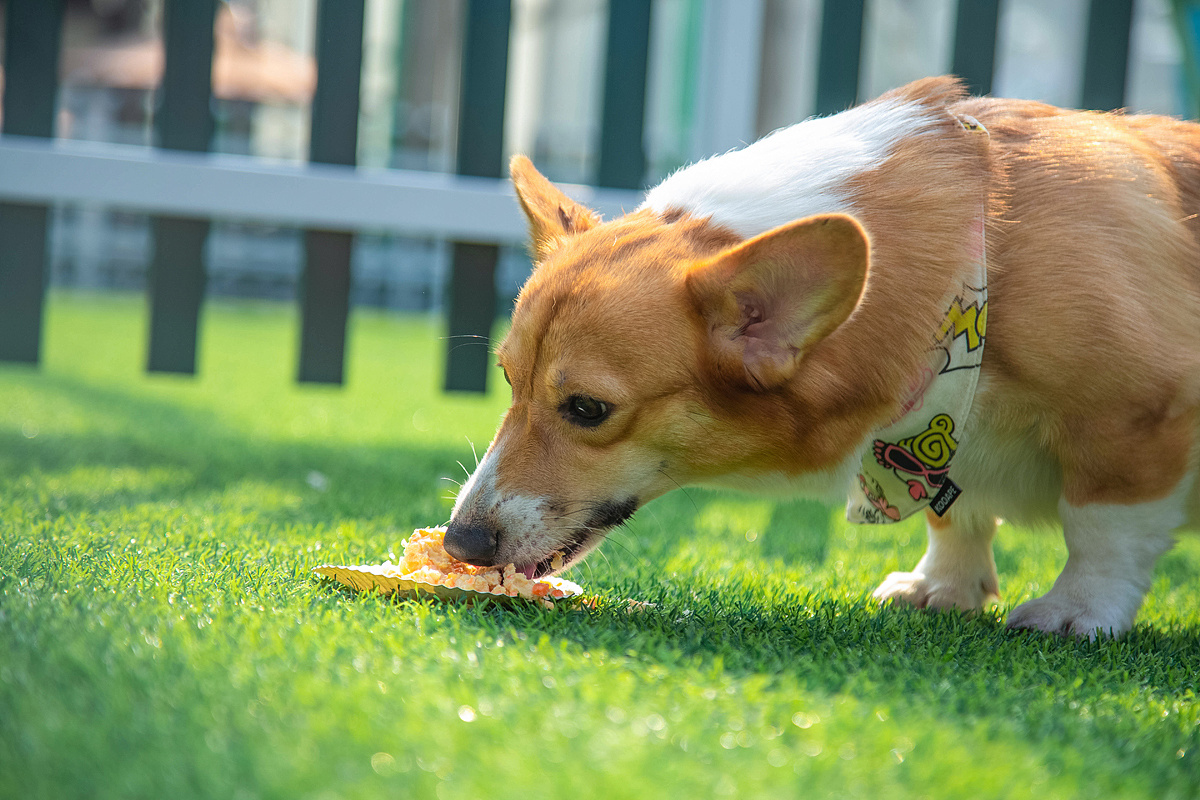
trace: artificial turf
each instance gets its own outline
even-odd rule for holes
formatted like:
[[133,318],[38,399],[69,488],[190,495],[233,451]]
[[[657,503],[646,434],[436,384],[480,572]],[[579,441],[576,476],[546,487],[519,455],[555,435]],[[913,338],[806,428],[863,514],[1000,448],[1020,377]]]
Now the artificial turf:
[[137,298],[58,294],[49,302],[43,367],[0,366],[0,797],[284,798],[965,797],[1197,797],[1200,791],[1200,539],[1188,535],[1162,561],[1136,630],[1122,641],[1082,642],[1005,630],[1004,610],[1048,588],[1066,556],[1059,534],[1002,527],[995,547],[1005,605],[976,617],[877,607],[866,598],[886,572],[915,565],[925,542],[919,521],[883,528],[849,526],[838,509],[702,490],[679,491],[649,505],[569,576],[600,598],[595,608],[469,606],[357,596],[310,576],[314,564],[378,562],[396,553],[410,529],[446,520],[454,484],[491,435],[508,398],[502,379],[485,398],[440,393],[441,325],[434,318],[355,312],[345,388],[294,384],[295,313],[284,305],[213,302],[205,312],[199,378],[143,374],[145,312]]

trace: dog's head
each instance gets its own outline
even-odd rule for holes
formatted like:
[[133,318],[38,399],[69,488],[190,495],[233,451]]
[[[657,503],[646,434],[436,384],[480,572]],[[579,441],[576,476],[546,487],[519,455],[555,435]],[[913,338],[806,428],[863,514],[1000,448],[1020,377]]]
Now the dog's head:
[[858,305],[866,281],[868,245],[863,229],[849,216],[831,215],[801,220],[744,241],[726,229],[681,213],[656,214],[646,208],[606,223],[556,189],[521,156],[512,163],[513,184],[529,221],[537,266],[517,300],[510,331],[496,353],[512,389],[512,403],[492,443],[458,497],[444,541],[449,553],[472,564],[514,564],[532,577],[549,573],[554,554],[561,551],[565,566],[575,562],[644,503],[680,485],[789,464],[820,467],[827,453],[790,453],[780,442],[792,435],[798,408],[822,401],[796,398],[791,389],[809,358]]

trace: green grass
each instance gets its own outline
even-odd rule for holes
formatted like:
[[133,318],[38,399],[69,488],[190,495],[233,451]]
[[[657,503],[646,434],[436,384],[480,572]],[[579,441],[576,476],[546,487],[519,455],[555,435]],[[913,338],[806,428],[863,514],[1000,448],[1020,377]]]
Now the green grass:
[[[648,506],[570,576],[602,599],[595,610],[448,605],[355,596],[309,577],[314,564],[384,560],[412,528],[447,518],[453,477],[489,439],[508,398],[502,379],[486,398],[439,394],[441,326],[430,318],[355,314],[345,389],[294,384],[295,314],[285,306],[216,302],[205,314],[199,379],[142,374],[145,314],[138,299],[58,295],[49,304],[43,368],[0,367],[0,797],[290,798],[767,797],[1196,797],[1200,792],[1200,540],[1188,536],[1162,561],[1137,629],[1122,641],[1080,642],[1004,630],[1003,610],[1048,588],[1065,558],[1060,536],[1003,527],[995,549],[1006,606],[977,617],[877,608],[866,597],[887,571],[911,567],[923,551],[924,533],[915,521],[889,528],[849,527],[838,509],[697,490],[676,493]],[[656,604],[640,613],[623,610],[627,597]]]

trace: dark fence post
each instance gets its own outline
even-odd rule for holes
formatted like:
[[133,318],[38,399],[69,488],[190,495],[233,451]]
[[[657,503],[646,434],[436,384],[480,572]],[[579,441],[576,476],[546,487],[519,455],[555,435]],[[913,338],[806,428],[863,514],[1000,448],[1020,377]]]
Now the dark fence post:
[[823,115],[838,112],[857,103],[863,31],[864,8],[865,0],[823,0],[816,98],[816,114]]
[[[465,16],[457,143],[457,173],[464,175],[498,178],[503,174],[503,131],[512,0],[467,0]],[[496,313],[495,271],[499,249],[496,245],[457,242],[453,244],[449,293],[447,354],[445,388],[449,391],[485,391],[490,360],[490,336]]]
[[[352,166],[357,163],[358,126],[365,6],[365,0],[319,0],[316,38],[317,84],[313,100],[309,159],[314,162]],[[342,231],[308,230],[305,234],[305,260],[300,289],[301,315],[300,361],[298,377],[300,381],[339,384],[343,381],[354,234]]]
[[[63,0],[9,0],[7,7],[4,58],[5,88],[3,100],[3,133],[48,138],[53,136],[58,83],[58,66],[64,4]],[[39,361],[44,297],[47,275],[46,260],[48,217],[47,206],[0,202],[0,360],[35,364]]]
[[[195,373],[199,317],[206,281],[203,254],[210,227],[208,219],[158,216],[152,219],[152,254],[148,284],[150,311],[147,370],[191,374]],[[154,119],[160,148],[199,152],[209,151],[214,125],[211,103],[214,20],[217,8],[217,0],[165,0],[163,26],[165,60],[160,99]]]
[[957,4],[957,14],[952,69],[953,73],[964,79],[971,94],[986,95],[991,93],[994,73],[996,43],[999,13],[999,0],[960,0]]
[[601,120],[601,134],[597,174],[597,183],[604,187],[635,189],[641,188],[647,166],[643,139],[646,84],[652,4],[651,0],[609,0],[604,89]]
[[1133,0],[1090,0],[1083,87],[1081,100],[1084,109],[1115,110],[1125,105],[1125,93],[1133,9]]
[[1176,36],[1181,46],[1182,54],[1182,73],[1188,96],[1187,118],[1194,120],[1200,119],[1200,54],[1198,48],[1200,33],[1200,7],[1187,0],[1171,0],[1172,20],[1176,30]]

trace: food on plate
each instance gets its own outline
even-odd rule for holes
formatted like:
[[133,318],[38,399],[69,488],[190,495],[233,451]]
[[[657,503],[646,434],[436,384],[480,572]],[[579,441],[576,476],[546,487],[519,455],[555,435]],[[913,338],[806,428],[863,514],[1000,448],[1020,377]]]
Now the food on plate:
[[[403,554],[398,564],[363,565],[351,566],[325,565],[315,568],[316,572],[358,589],[373,588],[387,593],[406,590],[410,594],[426,593],[446,598],[479,595],[540,601],[545,607],[552,608],[555,601],[582,595],[582,589],[572,582],[553,577],[534,579],[510,564],[499,567],[478,567],[454,559],[443,547],[445,528],[420,528],[403,542]],[[556,569],[562,567],[562,555],[557,553],[551,565]],[[421,587],[435,587],[442,591],[428,591]]]

